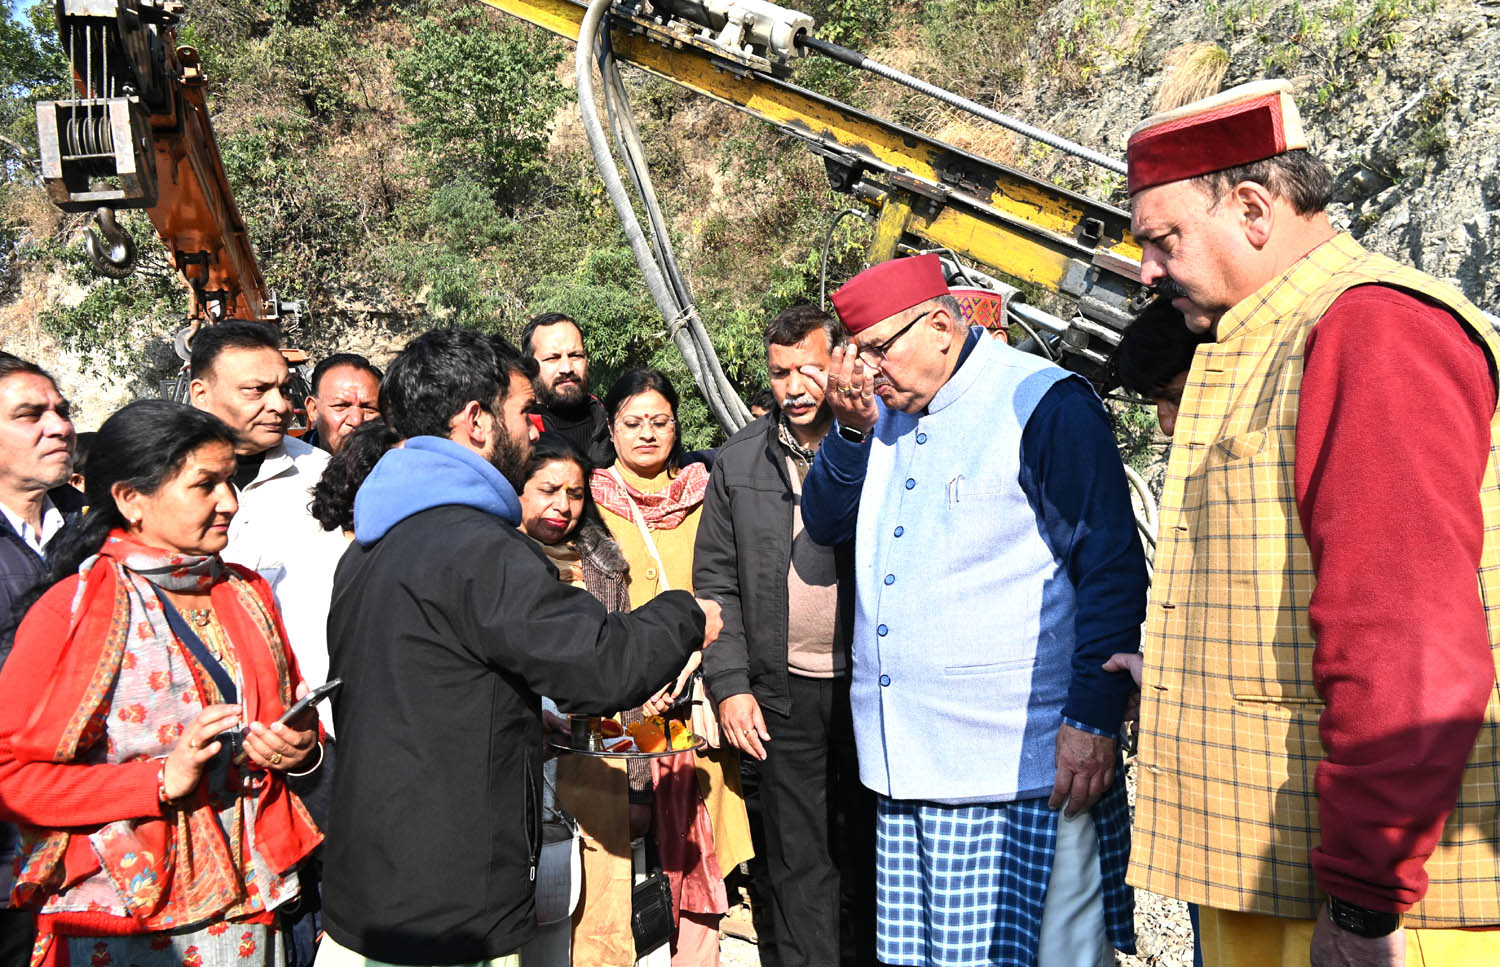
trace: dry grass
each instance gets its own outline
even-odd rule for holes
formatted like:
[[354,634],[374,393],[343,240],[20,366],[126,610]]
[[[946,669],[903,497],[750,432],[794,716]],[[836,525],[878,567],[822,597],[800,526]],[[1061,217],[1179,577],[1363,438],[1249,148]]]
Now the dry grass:
[[1229,53],[1215,43],[1198,42],[1178,46],[1165,57],[1164,64],[1168,72],[1153,105],[1154,113],[1168,111],[1218,93],[1230,63]]
[[17,184],[11,186],[6,193],[5,217],[21,227],[24,233],[32,239],[39,240],[57,237],[63,226],[64,214],[52,204],[45,190],[39,186]]
[[1007,164],[1016,164],[1018,136],[991,122],[949,109],[942,112],[936,112],[935,123],[924,128],[932,133],[939,140],[960,149],[998,163]]

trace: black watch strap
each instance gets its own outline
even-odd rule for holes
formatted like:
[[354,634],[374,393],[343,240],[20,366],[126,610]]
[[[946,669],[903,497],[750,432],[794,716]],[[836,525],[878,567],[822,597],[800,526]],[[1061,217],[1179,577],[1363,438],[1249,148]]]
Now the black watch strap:
[[838,432],[840,436],[851,443],[862,444],[866,442],[869,437],[869,433],[856,430],[856,429],[839,424],[838,428]]
[[1331,919],[1340,928],[1363,938],[1372,939],[1386,936],[1398,929],[1401,921],[1400,914],[1373,910],[1349,903],[1329,895],[1328,906]]

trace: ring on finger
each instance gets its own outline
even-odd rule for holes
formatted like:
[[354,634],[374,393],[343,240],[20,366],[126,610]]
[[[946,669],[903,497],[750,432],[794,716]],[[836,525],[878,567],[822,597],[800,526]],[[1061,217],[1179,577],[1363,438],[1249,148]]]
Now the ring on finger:
[[279,766],[283,760],[282,754],[278,752],[273,752],[269,759],[270,764],[274,766]]

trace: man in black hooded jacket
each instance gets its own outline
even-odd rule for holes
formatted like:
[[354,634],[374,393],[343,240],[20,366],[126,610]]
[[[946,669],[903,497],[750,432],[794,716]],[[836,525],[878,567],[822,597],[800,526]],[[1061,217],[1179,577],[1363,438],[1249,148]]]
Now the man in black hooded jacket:
[[630,614],[609,614],[588,593],[565,584],[519,529],[518,476],[530,449],[535,363],[478,334],[448,329],[420,335],[395,359],[382,385],[381,410],[406,443],[384,456],[356,495],[354,542],[338,566],[329,621],[331,672],[345,682],[333,705],[340,752],[324,871],[325,938],[319,965],[519,963],[518,949],[535,931],[533,892],[539,849],[542,732],[539,695],[547,694],[569,710],[606,713],[638,704],[669,680],[705,638],[705,613],[686,592],[669,592]]

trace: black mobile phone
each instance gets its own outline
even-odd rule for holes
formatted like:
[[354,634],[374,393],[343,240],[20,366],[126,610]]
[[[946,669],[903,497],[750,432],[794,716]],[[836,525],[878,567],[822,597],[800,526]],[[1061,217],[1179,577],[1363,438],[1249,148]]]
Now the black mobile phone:
[[284,725],[309,708],[333,694],[342,684],[342,679],[334,678],[312,689],[302,698],[284,712],[276,722]]

